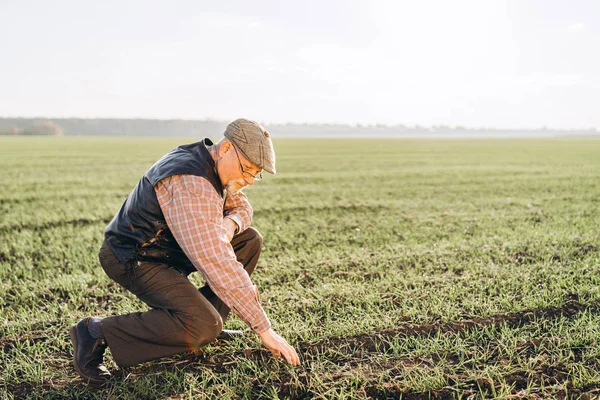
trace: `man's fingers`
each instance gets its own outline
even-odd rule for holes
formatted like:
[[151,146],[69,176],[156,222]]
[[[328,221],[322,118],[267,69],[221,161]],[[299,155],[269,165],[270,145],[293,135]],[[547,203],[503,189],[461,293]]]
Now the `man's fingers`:
[[[300,365],[299,357],[295,349],[290,345],[289,345],[285,339],[278,335],[274,334],[274,342],[268,343],[268,347],[272,354],[275,359],[279,360],[283,356],[288,363],[292,365],[296,366]],[[264,344],[267,345],[267,343]]]
[[288,363],[294,365],[295,360],[294,362],[293,350],[290,345],[286,343],[285,345],[287,357],[286,360],[287,358]]
[[300,364],[299,357],[295,349],[296,348],[294,348],[290,346],[294,362],[293,366],[294,365],[296,365],[296,366]]
[[276,359],[280,359],[281,357],[281,352],[277,350],[271,350],[271,352],[274,358]]
[[291,356],[288,349],[287,349],[285,345],[282,345],[282,349],[281,351],[283,355],[287,362],[291,364]]
[[284,349],[283,353],[288,363],[295,366],[299,365],[299,361],[298,356],[294,348],[288,344],[286,342],[284,345]]
[[299,365],[299,358],[295,348],[285,341],[285,339],[282,339],[282,345],[285,349],[287,355],[288,353],[289,357],[286,357],[286,358],[288,362],[289,363],[293,365]]
[[293,347],[290,346],[291,350],[292,356],[294,363],[293,365],[297,365],[296,366],[300,364],[299,357],[296,351]]
[[292,354],[289,349],[289,345],[287,343],[280,341],[281,342],[277,343],[279,348],[271,351],[275,359],[281,359],[282,355],[284,357],[286,361],[290,364],[294,364],[293,358]]

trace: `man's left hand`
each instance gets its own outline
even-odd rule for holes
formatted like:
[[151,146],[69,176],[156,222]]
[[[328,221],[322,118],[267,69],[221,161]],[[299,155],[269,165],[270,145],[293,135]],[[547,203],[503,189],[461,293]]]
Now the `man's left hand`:
[[223,225],[227,232],[227,237],[230,242],[235,234],[235,233],[238,228],[238,226],[235,221],[234,221],[230,218],[224,217],[223,220]]

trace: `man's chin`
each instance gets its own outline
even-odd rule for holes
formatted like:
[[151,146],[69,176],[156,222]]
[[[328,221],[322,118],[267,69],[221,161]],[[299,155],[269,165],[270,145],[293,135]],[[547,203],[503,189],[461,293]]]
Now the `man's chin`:
[[229,195],[234,195],[238,193],[242,189],[240,188],[236,188],[226,187],[225,189]]
[[241,184],[235,181],[230,181],[225,185],[225,189],[229,195],[233,195],[238,193],[243,189],[245,185],[241,185]]

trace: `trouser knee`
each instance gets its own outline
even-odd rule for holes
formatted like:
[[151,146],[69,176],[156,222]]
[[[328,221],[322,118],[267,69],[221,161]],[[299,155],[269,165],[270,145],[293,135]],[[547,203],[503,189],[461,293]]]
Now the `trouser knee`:
[[191,317],[187,322],[187,330],[190,331],[193,347],[200,347],[214,341],[221,332],[223,328],[223,321],[221,316],[215,311],[213,314],[212,312],[208,318],[206,315]]
[[244,238],[247,242],[247,246],[249,246],[252,250],[256,252],[260,252],[261,248],[262,248],[263,238],[259,231],[252,227],[249,227],[243,232]]

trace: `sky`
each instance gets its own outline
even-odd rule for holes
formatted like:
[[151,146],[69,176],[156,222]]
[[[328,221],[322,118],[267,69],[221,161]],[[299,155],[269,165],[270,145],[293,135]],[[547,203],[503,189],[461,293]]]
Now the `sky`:
[[376,0],[232,1],[68,1],[0,0],[0,117],[88,117],[231,120],[242,116],[269,123],[318,123],[434,125],[510,128],[600,128],[600,1],[594,0],[460,0],[380,1]]

